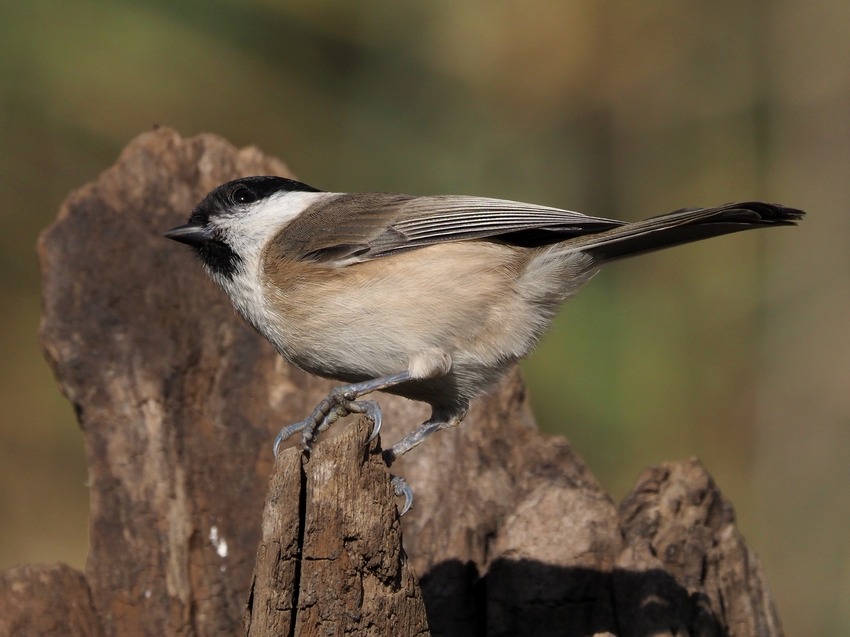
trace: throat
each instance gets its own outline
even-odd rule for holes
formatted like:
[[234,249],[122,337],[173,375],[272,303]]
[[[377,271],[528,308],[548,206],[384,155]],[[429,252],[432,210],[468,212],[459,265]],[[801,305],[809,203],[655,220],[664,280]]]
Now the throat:
[[274,343],[272,326],[277,325],[279,320],[270,309],[266,301],[262,284],[257,277],[246,274],[244,270],[238,269],[228,277],[214,274],[215,279],[226,293],[241,316],[263,335]]

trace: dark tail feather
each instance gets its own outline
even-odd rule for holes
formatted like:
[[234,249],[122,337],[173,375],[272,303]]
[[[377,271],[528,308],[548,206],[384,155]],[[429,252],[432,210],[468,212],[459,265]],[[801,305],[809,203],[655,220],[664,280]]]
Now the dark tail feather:
[[615,260],[694,241],[756,228],[793,225],[805,215],[803,211],[778,205],[759,202],[729,203],[716,208],[686,209],[628,224],[603,232],[582,237],[569,242],[570,246],[591,254],[597,262]]

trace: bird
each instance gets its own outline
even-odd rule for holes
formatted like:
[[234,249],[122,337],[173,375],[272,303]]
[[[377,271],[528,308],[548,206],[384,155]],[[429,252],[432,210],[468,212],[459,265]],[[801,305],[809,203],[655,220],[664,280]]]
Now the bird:
[[[316,436],[339,418],[352,413],[365,414],[373,423],[372,439],[381,428],[382,416],[378,403],[361,397],[380,390],[429,404],[432,416],[382,454],[388,466],[437,431],[461,423],[472,400],[488,391],[517,362],[532,352],[561,306],[608,262],[686,243],[750,229],[795,225],[806,213],[783,205],[752,201],[702,208],[686,208],[632,223],[546,206],[478,196],[448,195],[421,196],[381,192],[331,193],[285,177],[264,175],[236,179],[215,187],[192,211],[187,223],[165,232],[165,237],[191,246],[212,279],[223,289],[240,315],[273,345],[284,359],[306,372],[343,383],[322,400],[305,420],[282,428],[274,443],[275,456],[282,442],[300,431],[304,450],[309,451]],[[413,497],[401,479],[395,491],[407,499]]]

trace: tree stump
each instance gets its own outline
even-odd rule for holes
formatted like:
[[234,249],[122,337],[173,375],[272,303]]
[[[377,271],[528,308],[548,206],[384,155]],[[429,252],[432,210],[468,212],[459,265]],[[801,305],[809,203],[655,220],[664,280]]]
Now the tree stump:
[[[270,444],[281,425],[302,419],[333,385],[287,366],[266,342],[241,321],[189,251],[162,238],[162,232],[185,221],[190,210],[213,186],[251,173],[292,176],[284,164],[252,148],[238,150],[212,134],[183,140],[172,130],[158,128],[137,138],[98,180],[71,194],[37,246],[45,285],[42,342],[62,390],[75,407],[85,436],[91,486],[91,547],[84,575],[64,566],[12,568],[0,578],[0,630],[1,634],[114,635],[367,635],[782,635],[758,561],[736,528],[733,510],[695,459],[648,469],[618,509],[564,439],[542,435],[536,429],[518,372],[507,378],[493,395],[477,402],[459,429],[441,432],[392,467],[415,488],[415,508],[400,521],[377,443],[367,444],[368,423],[350,420],[322,437],[309,460],[292,448],[273,461]],[[422,406],[382,394],[386,439],[395,441],[428,415]]]

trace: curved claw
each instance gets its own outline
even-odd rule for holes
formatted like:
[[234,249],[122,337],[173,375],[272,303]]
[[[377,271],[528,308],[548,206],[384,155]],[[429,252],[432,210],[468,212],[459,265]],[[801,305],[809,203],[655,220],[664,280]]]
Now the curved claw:
[[361,401],[356,405],[365,407],[361,413],[371,420],[373,424],[373,427],[367,442],[368,443],[372,442],[378,435],[382,426],[382,412],[378,403],[374,401]]
[[332,394],[319,404],[310,417],[281,429],[274,441],[273,450],[275,458],[279,453],[281,444],[293,435],[302,431],[302,447],[309,452],[316,435],[326,430],[336,421],[352,413],[364,414],[372,421],[373,427],[368,443],[376,438],[382,426],[382,412],[377,402],[368,400],[360,401],[348,400],[343,393]]
[[282,429],[275,440],[273,449],[276,457],[283,441],[298,431],[303,431],[302,446],[309,451],[315,436],[326,429],[339,418],[352,413],[366,414],[373,421],[373,428],[369,441],[374,440],[381,428],[382,416],[379,406],[373,401],[357,401],[357,397],[379,390],[387,389],[408,381],[412,380],[410,370],[348,385],[337,387],[317,405],[310,417],[296,424]]
[[407,482],[401,477],[393,475],[391,478],[391,483],[393,487],[395,495],[398,497],[404,497],[404,505],[399,514],[400,518],[412,508],[413,502],[413,491]]
[[277,435],[274,441],[273,448],[274,457],[278,457],[280,445],[294,434],[307,428],[308,428],[311,422],[311,417],[294,424],[283,427]]
[[380,431],[382,423],[382,417],[379,411],[376,418],[378,419],[373,419],[373,428],[368,439],[367,438],[367,443],[370,443],[376,439]]

